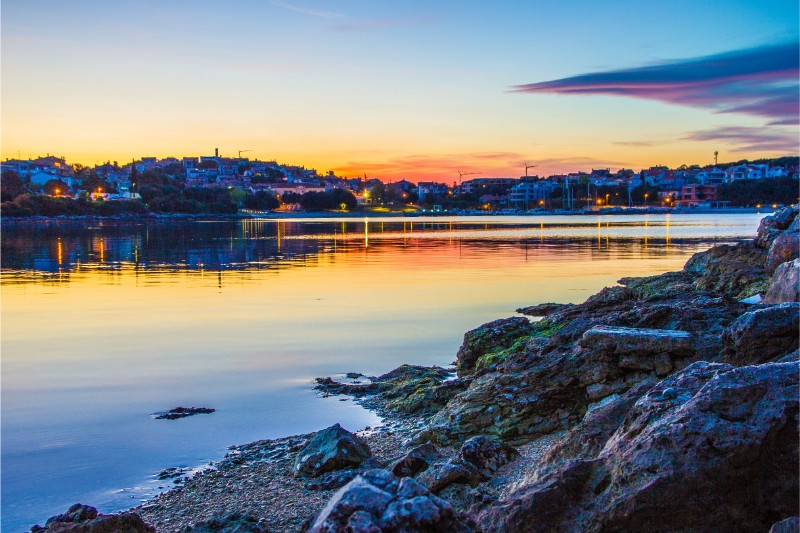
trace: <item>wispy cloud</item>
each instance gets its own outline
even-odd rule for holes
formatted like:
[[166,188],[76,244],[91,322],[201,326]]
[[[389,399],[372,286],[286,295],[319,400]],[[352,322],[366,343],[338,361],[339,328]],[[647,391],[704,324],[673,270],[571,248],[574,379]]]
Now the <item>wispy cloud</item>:
[[798,96],[800,68],[799,42],[757,47],[702,57],[614,71],[596,72],[555,80],[515,86],[512,91],[526,93],[591,94],[626,96],[710,109],[720,113],[738,113],[768,118],[770,125],[797,124],[800,107]]
[[305,7],[292,4],[278,0],[269,0],[272,5],[300,13],[320,18],[332,20],[346,18],[343,14],[336,12],[320,10]]
[[790,132],[769,130],[755,127],[728,127],[697,131],[688,134],[684,139],[695,141],[720,141],[733,146],[732,151],[737,152],[765,151],[788,154],[796,154],[798,150],[798,139],[795,131]]
[[655,145],[655,143],[651,141],[617,141],[612,143],[619,146],[634,147],[651,147]]

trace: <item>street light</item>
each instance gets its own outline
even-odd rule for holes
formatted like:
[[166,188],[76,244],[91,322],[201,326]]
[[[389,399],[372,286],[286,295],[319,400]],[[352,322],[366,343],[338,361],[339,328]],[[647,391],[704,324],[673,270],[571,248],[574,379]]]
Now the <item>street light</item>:
[[647,206],[647,202],[649,194],[647,193],[645,193],[644,196],[644,205]]

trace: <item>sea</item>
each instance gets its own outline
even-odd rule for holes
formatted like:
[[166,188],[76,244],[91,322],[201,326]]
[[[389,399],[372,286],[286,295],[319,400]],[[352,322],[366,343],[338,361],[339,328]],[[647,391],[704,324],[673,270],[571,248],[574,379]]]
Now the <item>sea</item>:
[[[2,531],[23,531],[78,502],[109,512],[130,508],[173,486],[170,480],[157,480],[157,473],[172,466],[198,470],[223,457],[229,445],[314,431],[338,422],[351,431],[380,424],[380,418],[352,402],[315,393],[314,378],[356,372],[377,376],[403,364],[450,366],[466,331],[490,320],[516,315],[516,308],[546,302],[578,302],[623,277],[652,275],[680,269],[691,255],[720,243],[734,243],[754,236],[762,213],[623,215],[244,219],[240,220],[186,219],[6,221],[2,224],[0,292],[0,454]],[[212,407],[216,412],[177,420],[159,420],[152,415],[179,406]]]

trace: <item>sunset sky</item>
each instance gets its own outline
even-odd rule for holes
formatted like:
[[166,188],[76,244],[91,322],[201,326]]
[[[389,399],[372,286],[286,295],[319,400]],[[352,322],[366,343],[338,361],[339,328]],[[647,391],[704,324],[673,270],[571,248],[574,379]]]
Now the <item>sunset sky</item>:
[[280,0],[213,2],[201,0],[113,1],[4,0],[2,4],[2,159],[61,154],[71,163],[124,162],[145,156],[209,155],[217,147],[224,156],[243,155],[352,176],[456,181],[459,170],[483,176],[520,176],[527,161],[541,175],[595,168],[631,168],[713,162],[713,151],[720,150],[720,161],[796,154],[798,150],[798,4],[796,0],[729,0],[650,2],[624,0],[555,2]]

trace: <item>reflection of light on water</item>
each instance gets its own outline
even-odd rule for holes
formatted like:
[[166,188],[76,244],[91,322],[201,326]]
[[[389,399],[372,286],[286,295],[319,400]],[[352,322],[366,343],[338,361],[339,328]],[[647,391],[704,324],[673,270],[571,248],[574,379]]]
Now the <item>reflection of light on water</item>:
[[364,241],[365,247],[369,247],[369,238],[368,225],[369,221],[365,217],[364,228]]

